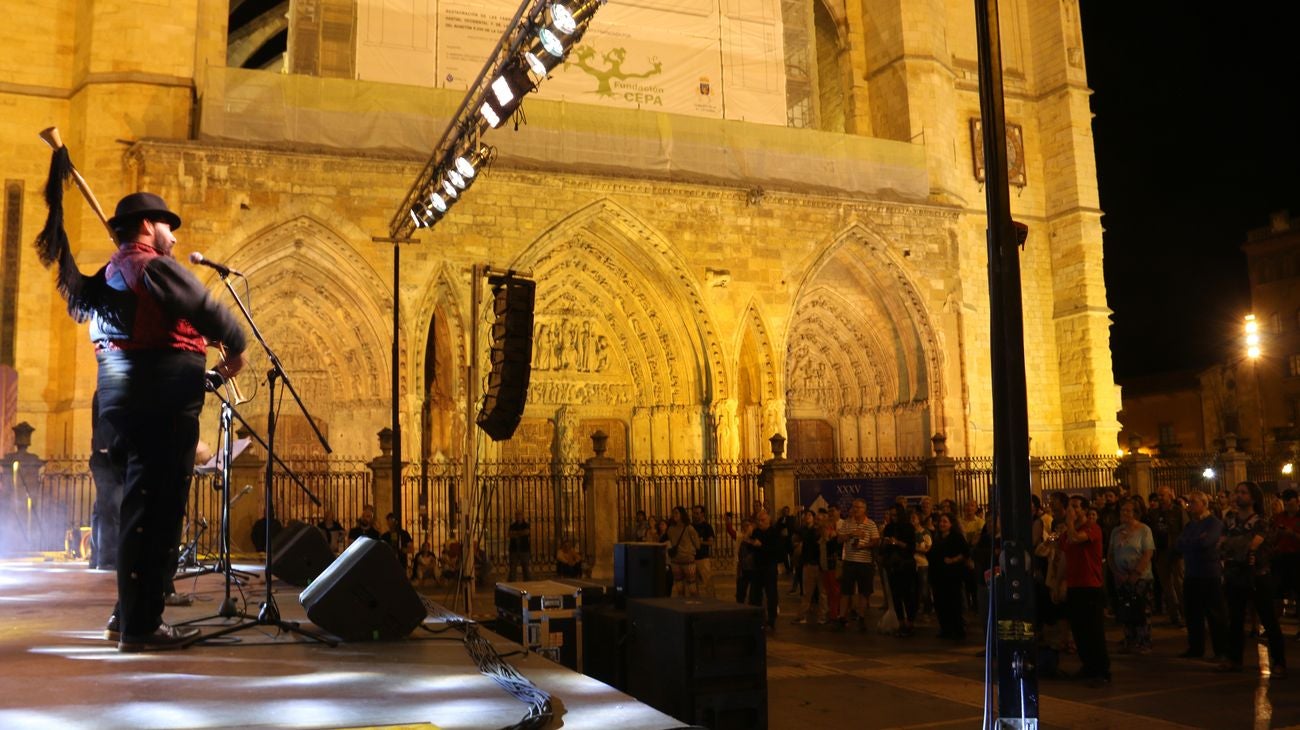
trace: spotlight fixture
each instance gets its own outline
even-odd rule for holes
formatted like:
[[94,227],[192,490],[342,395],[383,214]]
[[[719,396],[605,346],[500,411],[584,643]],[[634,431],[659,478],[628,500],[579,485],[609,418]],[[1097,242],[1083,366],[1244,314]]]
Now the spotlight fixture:
[[489,146],[480,144],[472,151],[457,157],[454,162],[454,168],[461,176],[467,180],[474,178],[479,168],[492,157],[494,150]]
[[550,19],[550,26],[563,35],[571,35],[577,28],[577,24],[573,15],[565,5],[557,2],[550,5],[548,12]]
[[430,195],[429,204],[429,208],[440,216],[446,213],[449,207],[447,202],[442,196],[435,192]]
[[562,59],[566,49],[555,33],[547,28],[540,28],[537,33],[537,38],[543,50],[548,54],[556,59]]
[[517,59],[504,68],[499,76],[492,81],[484,102],[480,108],[480,113],[492,128],[498,127],[515,112],[525,95],[535,89],[536,85],[523,66]]
[[468,186],[466,179],[458,172],[454,169],[447,171],[446,179],[451,185],[460,190],[465,190]]
[[539,81],[547,77],[549,72],[548,68],[537,55],[530,51],[524,53],[525,62],[536,77],[537,75]]
[[448,180],[444,179],[441,184],[442,189],[449,199],[455,199],[459,197],[456,187]]

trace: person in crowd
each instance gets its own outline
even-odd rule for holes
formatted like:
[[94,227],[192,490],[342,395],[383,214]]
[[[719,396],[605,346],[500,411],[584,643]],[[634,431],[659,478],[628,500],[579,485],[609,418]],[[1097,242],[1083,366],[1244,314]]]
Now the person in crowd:
[[531,528],[522,510],[516,510],[513,519],[508,528],[508,569],[507,582],[514,582],[518,568],[524,581],[531,581]]
[[716,598],[716,592],[713,583],[713,577],[711,556],[715,538],[715,530],[709,522],[704,506],[697,503],[692,509],[692,526],[700,539],[700,547],[696,554],[695,569],[700,594]]
[[893,607],[899,622],[897,635],[901,637],[911,636],[914,632],[913,623],[916,613],[916,565],[914,555],[916,547],[916,533],[906,507],[900,503],[891,507],[892,520],[884,528],[881,541],[881,559],[888,577]]
[[404,574],[408,570],[410,557],[413,552],[413,539],[410,533],[400,525],[394,513],[389,512],[386,516],[387,531],[381,536],[381,540],[393,550],[401,563]]
[[[1288,488],[1281,493],[1282,511],[1272,517],[1271,526],[1274,537],[1274,551],[1272,557],[1272,563],[1277,587],[1276,592],[1278,600],[1284,600],[1289,596],[1296,605],[1300,605],[1300,492],[1293,488]],[[1300,640],[1300,631],[1295,637]]]
[[1176,502],[1172,488],[1164,486],[1159,488],[1156,500],[1151,509],[1147,523],[1151,528],[1155,547],[1154,564],[1157,580],[1160,586],[1164,612],[1168,617],[1171,625],[1181,627],[1183,623],[1183,600],[1184,566],[1176,547],[1178,539],[1187,521],[1187,516],[1182,506]]
[[558,547],[556,555],[556,576],[562,578],[582,578],[584,572],[583,559],[572,539],[563,539]]
[[855,499],[852,503],[849,517],[838,530],[839,539],[842,546],[840,626],[846,625],[851,607],[856,614],[859,630],[865,632],[870,597],[874,590],[875,568],[873,552],[880,544],[880,535],[876,524],[868,518],[866,504],[863,499]]
[[[1094,687],[1108,685],[1111,680],[1110,663],[1104,631],[1104,613],[1102,537],[1100,527],[1087,518],[1086,502],[1082,508],[1071,500],[1064,512],[1062,537],[1057,542],[1065,557],[1067,589],[1066,612],[1082,667],[1074,678],[1084,680]],[[1055,492],[1052,497],[1057,500],[1066,497]]]
[[652,521],[647,518],[647,513],[643,510],[636,511],[636,518],[629,532],[629,540],[636,542],[648,542],[653,541],[654,526]]
[[928,514],[923,504],[910,511],[910,518],[916,538],[915,547],[913,558],[916,566],[917,606],[918,614],[923,615],[933,613],[933,600],[928,576],[929,566],[928,554],[933,544],[932,533],[928,526]]
[[1224,533],[1220,543],[1224,574],[1224,592],[1228,602],[1229,622],[1227,638],[1228,659],[1219,666],[1220,671],[1230,672],[1241,671],[1244,651],[1244,626],[1247,605],[1253,606],[1260,623],[1267,633],[1269,658],[1272,679],[1281,679],[1286,677],[1285,643],[1274,607],[1274,583],[1270,568],[1267,521],[1262,513],[1264,500],[1262,491],[1256,483],[1248,481],[1237,484],[1234,492],[1235,510],[1229,512],[1224,521]]
[[1182,556],[1185,570],[1184,587],[1185,613],[1188,647],[1179,657],[1201,659],[1205,657],[1205,632],[1208,623],[1214,658],[1220,662],[1226,660],[1226,609],[1222,586],[1222,570],[1219,553],[1219,543],[1223,530],[1223,522],[1210,510],[1210,497],[1199,491],[1188,494],[1188,520],[1175,546]]
[[792,561],[793,547],[793,535],[798,526],[798,521],[792,514],[789,506],[783,506],[775,523],[782,538],[784,547],[784,553],[781,564],[782,569],[788,574],[792,575],[791,589],[789,593],[795,593],[799,588],[801,581],[801,573],[795,569]]
[[462,566],[463,547],[454,534],[443,546],[439,555],[439,579],[445,583],[449,582],[454,583],[459,580]]
[[349,530],[348,537],[349,546],[361,537],[365,537],[377,540],[382,536],[374,526],[375,516],[375,506],[370,504],[365,504],[362,509],[362,513],[358,518],[354,527]]
[[416,585],[423,585],[431,579],[436,582],[438,578],[438,555],[434,552],[431,541],[424,541],[421,546],[420,550],[416,553],[413,568],[413,577]]
[[961,592],[970,550],[959,528],[954,525],[954,518],[946,512],[941,512],[935,517],[936,531],[928,557],[930,564],[929,577],[934,598],[935,610],[940,629],[939,637],[960,640],[966,637],[963,617]]
[[933,532],[935,528],[933,521],[934,513],[934,507],[932,498],[927,495],[922,497],[919,504],[919,508],[921,517],[921,523],[927,531]]
[[655,519],[655,530],[650,542],[669,543],[668,535],[669,523],[663,519]]
[[818,544],[818,564],[821,581],[820,591],[823,595],[826,606],[825,615],[819,622],[834,621],[838,623],[840,618],[841,594],[840,586],[842,549],[835,520],[833,522],[830,510],[823,510],[818,515],[819,525]]
[[758,513],[752,532],[749,536],[749,543],[753,549],[754,563],[754,576],[749,588],[749,605],[766,606],[766,624],[769,632],[775,632],[778,612],[778,566],[782,563],[785,553],[785,545],[780,530],[772,521],[770,515],[765,509]]
[[700,538],[688,518],[686,509],[679,505],[672,508],[670,515],[671,522],[667,529],[669,563],[672,573],[673,586],[672,595],[698,595],[698,588],[695,558],[700,546]]
[[756,564],[754,549],[749,540],[754,527],[754,521],[746,516],[740,521],[734,538],[736,542],[736,603],[743,603],[747,601],[750,587],[754,580]]
[[1036,604],[1036,611],[1042,645],[1055,652],[1057,657],[1072,650],[1073,646],[1065,619],[1068,590],[1064,553],[1060,549],[1060,540],[1066,527],[1065,516],[1070,503],[1062,493],[1052,493],[1043,522],[1046,527],[1039,542],[1035,546],[1035,579],[1038,592]]
[[[957,518],[957,523],[968,544],[973,547],[977,545],[980,539],[980,535],[985,526],[985,520],[978,513],[978,503],[973,499],[968,499],[963,506],[963,514]],[[967,610],[976,611],[978,607],[978,583],[988,564],[972,559],[967,568],[967,574],[964,578],[965,598],[965,603]]]
[[801,516],[801,523],[794,536],[796,569],[803,574],[804,593],[799,615],[795,620],[794,624],[807,624],[813,621],[813,603],[815,596],[821,595],[821,604],[825,605],[825,592],[819,590],[820,582],[820,555],[821,551],[820,534],[816,516],[811,511],[805,510]]
[[336,512],[331,504],[326,503],[322,518],[316,525],[324,534],[331,551],[335,556],[343,551],[345,537],[347,533],[337,518]]
[[1155,549],[1154,539],[1150,527],[1137,519],[1136,511],[1130,500],[1120,506],[1121,523],[1115,529],[1110,539],[1109,567],[1114,574],[1119,610],[1117,618],[1125,630],[1121,652],[1151,653],[1151,634],[1147,613],[1153,577],[1151,566]]

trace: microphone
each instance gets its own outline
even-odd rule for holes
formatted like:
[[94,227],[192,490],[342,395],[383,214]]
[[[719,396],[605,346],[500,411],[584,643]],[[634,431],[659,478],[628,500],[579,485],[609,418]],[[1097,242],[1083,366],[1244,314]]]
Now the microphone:
[[211,268],[218,272],[223,278],[232,275],[243,277],[243,274],[224,265],[207,259],[199,252],[194,251],[189,256],[189,260],[191,264],[206,266]]
[[251,492],[253,488],[251,484],[245,486],[241,491],[230,500],[229,505],[232,506],[244,496]]

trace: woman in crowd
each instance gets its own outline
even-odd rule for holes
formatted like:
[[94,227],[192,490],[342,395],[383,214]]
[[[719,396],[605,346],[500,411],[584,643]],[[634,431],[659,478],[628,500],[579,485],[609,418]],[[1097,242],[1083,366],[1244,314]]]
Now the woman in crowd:
[[929,555],[930,569],[929,574],[935,602],[935,608],[940,627],[940,638],[965,639],[965,632],[962,614],[962,582],[965,574],[969,548],[959,529],[954,528],[953,516],[942,512],[936,519],[937,530]]
[[932,535],[926,524],[928,520],[928,513],[924,507],[916,507],[911,512],[911,521],[915,536],[915,548],[913,557],[916,567],[916,582],[918,598],[918,611],[923,614],[933,613],[933,603],[928,574],[929,566],[928,554],[932,546]]
[[1120,523],[1111,534],[1108,564],[1113,574],[1117,593],[1118,620],[1124,628],[1124,641],[1120,651],[1125,652],[1149,653],[1151,648],[1151,634],[1146,612],[1151,596],[1153,577],[1151,563],[1154,550],[1153,534],[1147,525],[1139,521],[1136,505],[1131,498],[1120,506]]
[[672,572],[673,586],[673,595],[698,595],[698,585],[696,579],[695,557],[701,543],[698,534],[692,525],[683,506],[674,506],[671,512],[671,523],[667,529],[669,563]]
[[753,525],[752,519],[745,517],[740,523],[735,535],[737,563],[736,568],[736,603],[745,603],[747,599],[750,585],[753,581],[755,566],[754,548],[750,541]]
[[916,608],[916,565],[914,557],[916,542],[915,530],[906,507],[901,504],[894,504],[890,510],[891,519],[884,529],[881,544],[881,556],[887,572],[894,611],[899,621],[898,636],[912,636]]
[[807,624],[813,620],[813,601],[815,596],[821,595],[820,603],[824,606],[826,602],[825,593],[819,590],[820,584],[820,532],[816,524],[816,518],[811,511],[805,510],[801,515],[801,525],[795,532],[794,539],[795,547],[796,570],[803,575],[802,585],[804,592],[800,613],[794,624]]

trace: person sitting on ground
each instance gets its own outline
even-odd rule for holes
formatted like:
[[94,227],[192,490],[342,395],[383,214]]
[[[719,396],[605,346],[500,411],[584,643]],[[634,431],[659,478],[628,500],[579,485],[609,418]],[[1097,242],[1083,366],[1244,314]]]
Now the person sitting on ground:
[[389,512],[386,516],[386,520],[388,528],[381,538],[383,542],[393,549],[398,558],[405,574],[409,564],[409,558],[413,551],[413,539],[409,532],[400,526],[394,513]]
[[413,567],[413,578],[417,584],[423,584],[430,578],[437,580],[438,555],[433,552],[431,542],[425,541],[416,554]]
[[581,578],[583,574],[583,559],[572,540],[565,539],[561,542],[556,555],[556,576],[562,578]]

